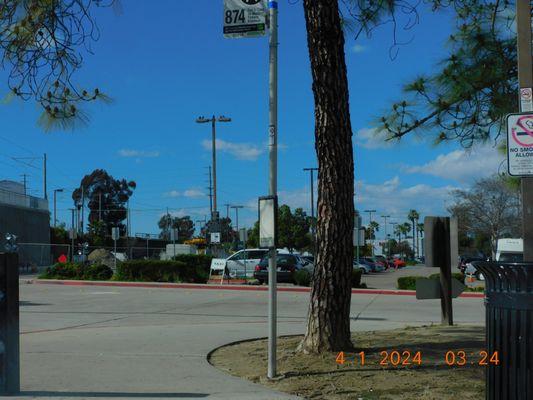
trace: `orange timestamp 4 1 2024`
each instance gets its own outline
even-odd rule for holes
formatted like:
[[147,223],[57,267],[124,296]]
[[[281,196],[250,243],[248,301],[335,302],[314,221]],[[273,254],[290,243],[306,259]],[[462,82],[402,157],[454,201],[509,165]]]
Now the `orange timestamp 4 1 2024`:
[[[384,350],[379,353],[379,359],[372,358],[376,362],[369,362],[369,359],[364,351],[358,352],[351,356],[347,356],[344,352],[338,352],[336,359],[336,363],[340,365],[357,365],[361,366],[370,365],[379,365],[385,367],[399,367],[420,366],[424,364],[424,359],[422,351],[400,350]],[[500,365],[498,350],[491,353],[483,350],[473,353],[468,353],[463,350],[450,350],[442,354],[441,360],[443,364],[452,367],[459,367],[467,365],[490,366],[496,366]],[[436,361],[440,364],[439,360],[433,355],[431,358],[432,363]]]

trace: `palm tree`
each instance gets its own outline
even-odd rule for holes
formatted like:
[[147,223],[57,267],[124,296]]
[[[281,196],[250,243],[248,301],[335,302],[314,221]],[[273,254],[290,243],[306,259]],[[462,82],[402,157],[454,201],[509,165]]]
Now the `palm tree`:
[[[418,255],[418,231],[416,228],[416,224],[417,224],[420,217],[419,213],[414,209],[411,209],[408,214],[408,218],[411,222],[412,224],[413,240],[413,252],[414,252],[417,257]],[[415,235],[416,237],[416,243],[415,240]]]
[[401,236],[402,232],[399,224],[397,224],[394,226],[394,230],[393,233],[398,236],[398,245],[401,241]]
[[406,223],[401,224],[398,226],[400,231],[400,233],[404,235],[404,239],[407,240],[407,235],[411,230],[411,224],[408,222],[404,222]]
[[376,235],[374,234],[379,231],[379,227],[380,227],[379,223],[375,221],[371,221],[368,227],[369,234],[369,238],[372,240],[374,240]]

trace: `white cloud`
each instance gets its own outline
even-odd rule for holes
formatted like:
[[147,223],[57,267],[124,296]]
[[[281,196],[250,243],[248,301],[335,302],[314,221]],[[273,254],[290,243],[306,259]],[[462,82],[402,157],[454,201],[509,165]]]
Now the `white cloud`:
[[194,188],[191,188],[184,191],[172,190],[163,194],[167,197],[171,197],[174,198],[178,197],[197,198],[205,196],[203,192],[198,189]]
[[128,158],[132,157],[139,158],[156,158],[160,156],[160,155],[159,151],[147,151],[143,150],[125,149],[121,149],[117,152],[119,156]]
[[500,166],[505,157],[497,152],[499,151],[490,145],[475,147],[471,150],[462,149],[439,155],[433,160],[425,164],[416,166],[403,166],[403,171],[414,174],[422,174],[434,176],[441,178],[454,180],[458,182],[465,183],[497,173]]
[[205,194],[201,191],[200,190],[191,188],[184,191],[183,196],[190,198],[196,198],[205,196]]
[[358,44],[356,44],[350,48],[353,53],[360,53],[365,51],[366,49],[366,47],[362,45]]
[[392,179],[381,183],[368,183],[364,181],[356,181],[356,195],[355,200],[356,208],[361,211],[367,208],[377,209],[379,214],[386,213],[384,214],[406,218],[408,209],[416,209],[424,215],[445,213],[446,208],[451,197],[451,192],[458,187],[449,185],[443,186],[432,186],[425,184],[419,184],[411,186],[403,186],[398,175]]
[[[202,217],[202,221],[204,216],[208,215],[210,212],[209,208],[181,208],[179,209],[169,210],[169,214],[172,216],[181,218],[186,216],[190,216],[194,223],[198,225],[195,221],[195,217]],[[160,214],[160,217],[166,215],[166,212]]]
[[[245,143],[237,143],[226,141],[220,139],[216,139],[216,146],[218,151],[229,153],[239,160],[255,161],[259,156],[265,152],[265,149],[260,147],[253,144]],[[207,150],[211,150],[212,146],[212,141],[206,139],[202,141],[203,148]]]
[[374,128],[362,128],[356,132],[355,137],[355,145],[371,150],[387,148],[391,147],[395,142],[386,140],[387,135],[385,131]]
[[171,191],[165,194],[168,197],[180,197],[182,195],[181,192],[174,190]]

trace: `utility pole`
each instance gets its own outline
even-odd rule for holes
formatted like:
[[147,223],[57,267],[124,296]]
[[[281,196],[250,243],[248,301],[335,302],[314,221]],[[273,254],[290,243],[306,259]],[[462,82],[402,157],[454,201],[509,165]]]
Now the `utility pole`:
[[231,204],[227,203],[223,205],[226,207],[226,218],[230,219],[229,218],[229,210],[231,206]]
[[[369,226],[371,225],[373,221],[372,218],[372,214],[377,212],[375,211],[377,210],[373,209],[371,210],[364,210],[364,212],[369,213]],[[372,247],[371,252],[372,258],[374,255],[374,241],[375,240],[371,239],[371,247]],[[374,233],[374,238],[375,236],[375,231]]]
[[53,216],[54,220],[53,222],[53,226],[56,227],[57,219],[57,204],[56,200],[57,194],[58,192],[62,192],[65,190],[61,188],[62,189],[54,189],[53,192]]
[[208,167],[209,173],[208,171],[209,179],[209,187],[208,185],[209,194],[208,196],[210,200],[210,212],[212,216],[213,214],[213,195],[212,176],[212,171],[211,166]]
[[244,206],[240,205],[234,205],[230,207],[235,210],[236,218],[236,230],[238,235],[239,235],[239,231],[238,214],[238,210],[244,208]]
[[[275,0],[268,1],[270,28],[269,45],[269,195],[277,198],[277,161],[278,109],[278,2]],[[267,377],[271,379],[275,378],[277,374],[277,360],[276,356],[277,346],[277,271],[276,248],[271,248],[269,256],[269,271],[268,275],[269,285],[269,299],[268,322],[269,327],[268,338],[268,364]]]
[[[388,248],[390,243],[388,242],[387,229],[387,222],[390,217],[390,215],[383,215],[381,216],[384,220],[384,228],[385,242]],[[387,251],[387,255],[389,253],[388,249]]]
[[206,123],[211,122],[212,128],[212,174],[213,200],[213,213],[212,220],[217,211],[217,199],[216,160],[216,122],[231,122],[231,118],[228,118],[224,116],[219,116],[217,119],[214,114],[211,118],[206,118],[202,116],[196,119],[196,123]]
[[43,189],[44,199],[48,199],[47,192],[47,155],[48,154],[44,153],[43,160]]
[[23,187],[24,195],[27,195],[27,179],[28,175],[27,174],[23,174],[21,175],[23,178]]
[[129,199],[128,197],[127,204],[127,211],[126,215],[127,221],[126,227],[127,233],[127,243],[129,255],[129,258],[131,261],[132,257],[132,248],[130,244],[131,227],[130,224],[130,212]]
[[75,223],[75,219],[74,215],[75,213],[75,209],[73,208],[69,210],[71,210],[71,257],[70,261],[73,262],[74,262],[74,249],[76,232]]
[[311,204],[311,216],[312,218],[311,229],[313,241],[313,255],[316,256],[316,230],[315,217],[314,186],[314,171],[318,171],[318,168],[314,167],[310,168],[305,168],[302,170],[311,172],[310,173],[310,188],[311,194],[310,192]]
[[85,193],[85,189],[83,185],[82,184],[81,191],[81,204],[79,205],[81,212],[81,218],[79,222],[80,225],[79,226],[81,234],[83,235],[84,231],[84,213]]
[[[531,4],[529,0],[516,0],[517,42],[518,73],[519,89],[533,88],[533,71],[532,48],[531,13]],[[522,195],[523,219],[523,230],[524,262],[533,262],[533,178],[529,177],[521,177]],[[519,101],[521,112],[533,110],[526,110],[522,109],[521,101]]]

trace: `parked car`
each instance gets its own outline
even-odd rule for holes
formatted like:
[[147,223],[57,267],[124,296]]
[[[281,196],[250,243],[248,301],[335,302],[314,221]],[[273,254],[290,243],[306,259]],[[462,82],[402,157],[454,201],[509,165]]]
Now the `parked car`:
[[517,262],[523,262],[523,239],[502,238],[504,239],[498,239],[497,244],[496,261],[508,262],[512,263]]
[[314,264],[315,260],[314,256],[310,255],[304,255],[306,256],[301,256],[302,259],[310,263],[310,264]]
[[360,264],[368,266],[370,269],[369,273],[370,272],[381,272],[385,270],[385,268],[381,263],[374,261],[372,257],[362,257],[358,260]]
[[[465,270],[464,268],[463,274],[467,275],[471,275],[475,276],[476,279],[480,280],[484,280],[483,274],[476,270],[476,269],[471,262],[467,262],[465,265]],[[478,260],[471,260],[472,262],[475,261],[480,261]]]
[[231,277],[252,277],[254,272],[255,267],[264,257],[268,253],[268,249],[246,249],[238,251],[226,259],[225,268],[226,273]]
[[[303,260],[299,255],[293,254],[278,254],[276,255],[277,267],[277,282],[291,283],[295,283],[294,278],[294,274],[295,272],[303,269],[312,274],[314,268],[313,264]],[[268,266],[269,256],[268,254],[255,266],[253,276],[262,284],[268,281]]]
[[476,271],[471,262],[476,261],[482,261],[486,260],[482,257],[476,256],[462,256],[459,261],[458,268],[461,272],[461,273],[466,274],[470,273],[470,274],[474,275]]
[[394,268],[394,264],[392,260],[382,255],[376,255],[375,258],[376,260],[384,265],[385,269]]
[[372,272],[381,272],[385,270],[386,269],[386,265],[384,262],[380,261],[375,257],[363,257],[362,260],[374,265],[374,271]]
[[406,266],[406,262],[401,258],[394,258],[393,262],[394,266],[396,269],[405,267]]
[[356,269],[358,269],[357,268],[362,270],[363,274],[368,274],[371,272],[373,272],[371,266],[367,264],[359,263],[358,264],[356,260],[354,260],[353,264],[353,268]]

